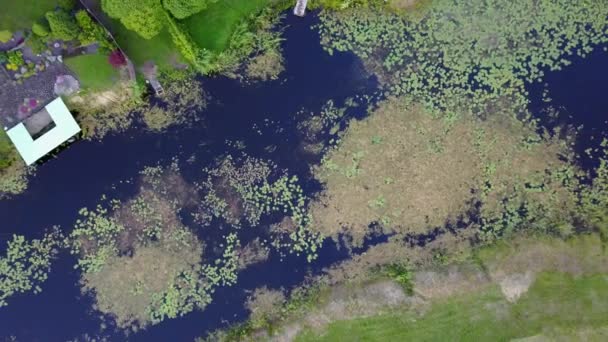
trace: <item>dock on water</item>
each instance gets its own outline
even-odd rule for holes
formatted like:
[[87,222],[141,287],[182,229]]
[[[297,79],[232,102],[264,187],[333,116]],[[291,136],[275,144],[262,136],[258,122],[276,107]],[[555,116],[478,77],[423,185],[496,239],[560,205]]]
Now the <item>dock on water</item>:
[[293,12],[296,15],[301,17],[305,16],[306,10],[306,8],[308,0],[297,0],[297,2]]

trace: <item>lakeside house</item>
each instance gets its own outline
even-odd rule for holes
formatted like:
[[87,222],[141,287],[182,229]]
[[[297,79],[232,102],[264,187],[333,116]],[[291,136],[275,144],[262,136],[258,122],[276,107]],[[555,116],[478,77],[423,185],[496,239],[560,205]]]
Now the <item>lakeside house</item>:
[[27,165],[31,165],[79,133],[81,129],[62,99],[58,97],[47,105],[41,110],[31,116],[26,120],[7,130],[6,133]]

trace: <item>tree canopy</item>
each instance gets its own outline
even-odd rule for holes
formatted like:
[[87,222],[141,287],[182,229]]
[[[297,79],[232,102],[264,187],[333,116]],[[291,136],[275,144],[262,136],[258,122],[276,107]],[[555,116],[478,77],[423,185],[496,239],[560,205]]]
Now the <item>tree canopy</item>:
[[136,32],[142,37],[146,39],[150,39],[160,33],[165,24],[164,11],[159,0],[102,0],[102,9],[111,17],[120,20],[125,27]]
[[50,27],[51,31],[53,37],[66,41],[73,40],[77,38],[80,30],[77,24],[72,16],[68,13],[62,10],[52,11],[46,14],[46,18]]
[[203,10],[208,6],[208,4],[217,2],[217,0],[163,0],[163,4],[164,8],[170,12],[174,17],[178,19],[182,19],[186,18]]

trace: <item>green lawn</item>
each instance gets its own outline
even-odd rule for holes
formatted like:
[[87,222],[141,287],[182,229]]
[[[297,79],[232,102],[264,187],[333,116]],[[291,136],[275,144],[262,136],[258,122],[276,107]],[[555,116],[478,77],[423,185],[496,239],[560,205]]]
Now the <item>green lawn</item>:
[[261,9],[272,2],[272,0],[223,0],[213,4],[203,11],[188,18],[182,21],[197,44],[202,47],[215,51],[223,51],[226,47],[230,39],[232,33],[236,25],[242,20]]
[[29,29],[33,23],[43,17],[46,12],[54,9],[57,5],[57,0],[0,0],[0,30],[8,30],[15,31],[19,29]]
[[608,323],[608,278],[605,274],[575,278],[564,273],[543,273],[538,275],[537,279],[527,293],[514,304],[506,302],[498,287],[494,286],[483,292],[452,298],[448,300],[436,303],[426,313],[421,316],[408,312],[331,323],[326,333],[320,336],[309,330],[298,337],[297,341],[497,341],[504,341],[541,334],[545,335],[562,334],[574,335],[581,331],[587,330],[589,334],[605,334]]
[[76,74],[81,83],[81,87],[90,90],[101,90],[111,88],[119,79],[119,73],[109,64],[107,55],[97,54],[92,55],[85,55],[69,58],[65,60],[65,64]]

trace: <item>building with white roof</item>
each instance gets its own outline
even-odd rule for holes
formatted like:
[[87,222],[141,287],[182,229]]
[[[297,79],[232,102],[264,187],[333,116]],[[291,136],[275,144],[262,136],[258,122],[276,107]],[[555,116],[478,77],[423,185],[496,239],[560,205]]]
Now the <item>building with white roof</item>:
[[[55,126],[35,138],[26,127],[26,123],[22,122],[7,130],[6,132],[27,165],[31,165],[70,139],[81,131],[81,129],[66,106],[61,98],[57,98],[45,106],[40,112],[33,115],[32,118],[48,116]],[[44,118],[40,120],[44,123]]]

